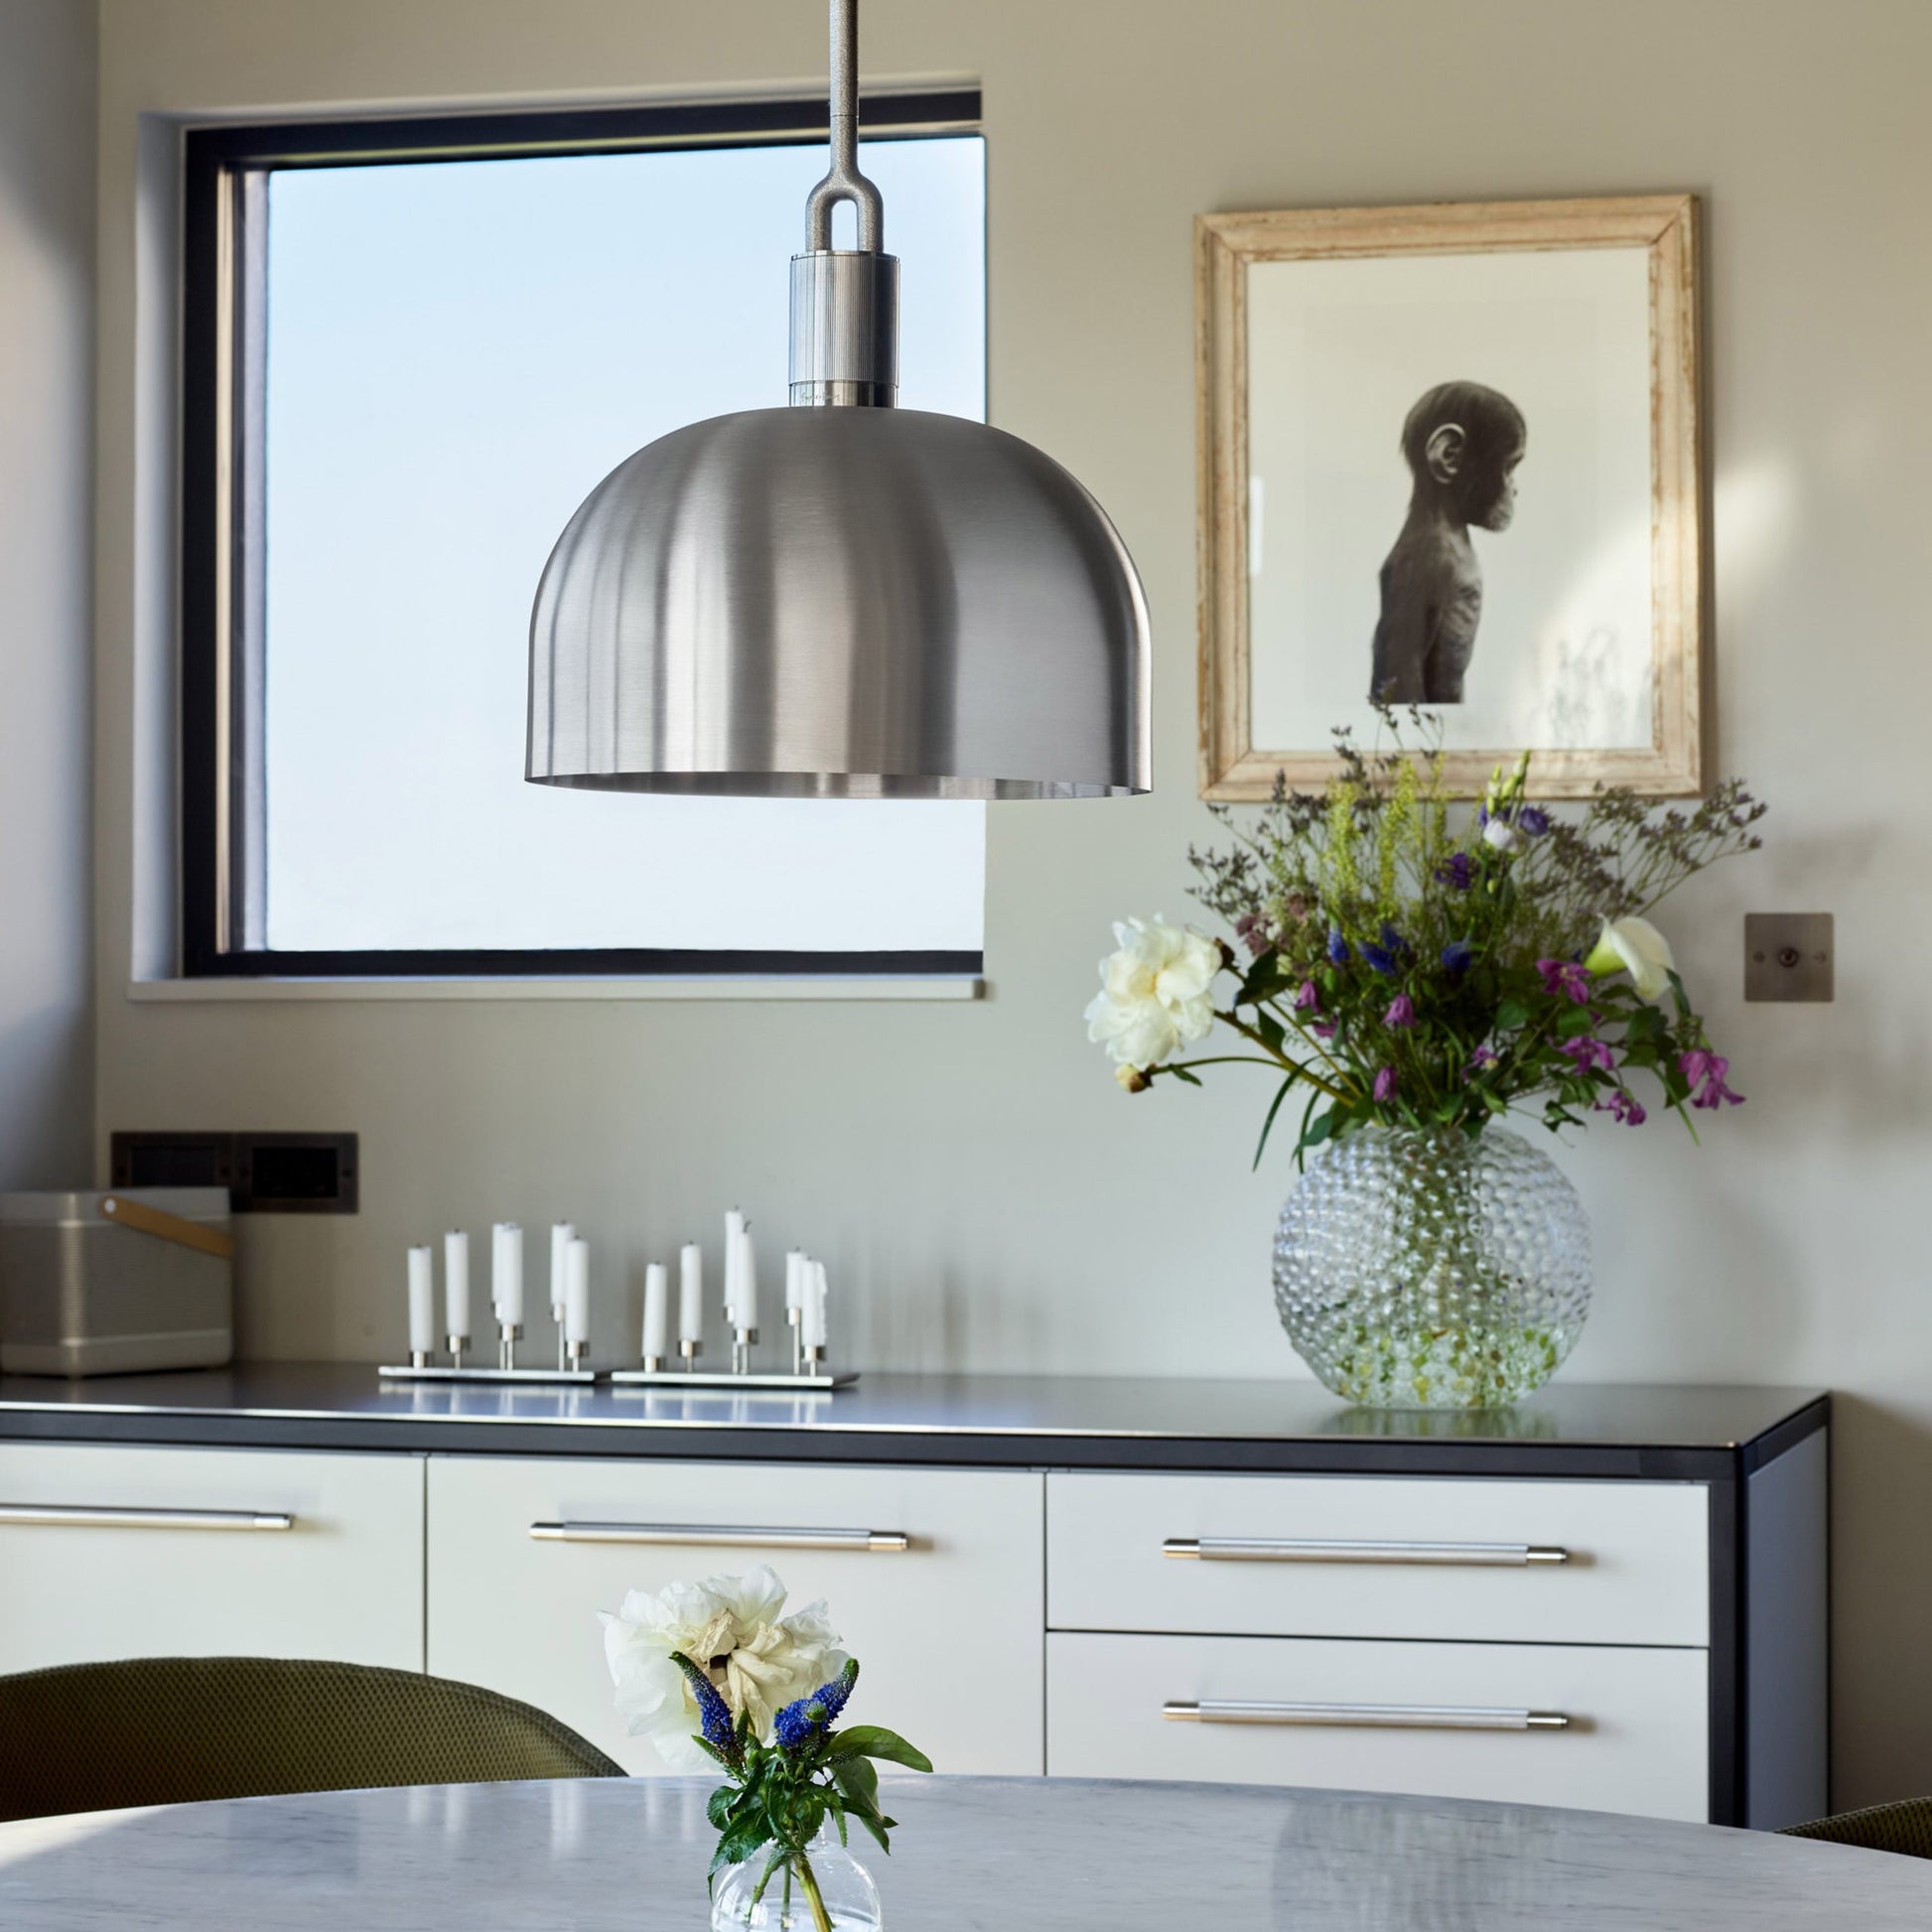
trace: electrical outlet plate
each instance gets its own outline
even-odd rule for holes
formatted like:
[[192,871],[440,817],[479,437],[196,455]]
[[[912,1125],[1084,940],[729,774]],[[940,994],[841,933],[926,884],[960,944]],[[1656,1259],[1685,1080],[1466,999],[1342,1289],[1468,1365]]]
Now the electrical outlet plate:
[[1751,1002],[1831,1002],[1835,996],[1835,956],[1834,919],[1831,913],[1751,913],[1745,917],[1745,1000]]
[[353,1133],[177,1132],[116,1132],[111,1137],[112,1186],[128,1188],[149,1185],[215,1185],[228,1187],[233,1212],[356,1213],[359,1200],[358,1137]]

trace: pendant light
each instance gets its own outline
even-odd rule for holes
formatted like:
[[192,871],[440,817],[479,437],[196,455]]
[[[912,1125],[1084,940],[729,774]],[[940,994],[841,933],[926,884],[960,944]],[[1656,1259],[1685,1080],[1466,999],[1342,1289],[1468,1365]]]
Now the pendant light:
[[[735,413],[676,430],[633,454],[599,484],[572,518],[546,564],[532,612],[527,778],[552,785],[687,794],[986,799],[1126,795],[1149,788],[1149,617],[1135,566],[1102,508],[1064,469],[1018,437],[965,418],[896,408],[897,260],[882,251],[882,197],[857,168],[856,0],[831,0],[831,167],[807,198],[807,251],[791,259],[790,406]],[[831,248],[832,210],[840,200],[856,205],[859,248]]]

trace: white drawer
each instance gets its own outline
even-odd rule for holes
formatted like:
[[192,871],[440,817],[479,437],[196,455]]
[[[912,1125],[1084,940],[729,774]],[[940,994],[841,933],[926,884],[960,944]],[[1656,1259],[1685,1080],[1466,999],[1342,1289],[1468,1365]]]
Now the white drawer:
[[[616,1716],[596,1610],[616,1610],[626,1592],[768,1563],[787,1584],[794,1607],[821,1596],[864,1674],[853,1717],[900,1730],[946,1771],[1038,1774],[1042,1768],[1042,1479],[1035,1473],[434,1456],[429,1469],[428,1656],[432,1672],[487,1685],[549,1710],[639,1774],[664,1769],[647,1739],[626,1737]],[[726,1532],[718,1541],[570,1541],[532,1538],[534,1525],[608,1525],[652,1537],[705,1528]],[[768,1547],[757,1532],[873,1531],[905,1537],[908,1548]]]
[[[1602,1647],[1057,1634],[1048,1639],[1048,1770],[1052,1775],[1307,1785],[1560,1805],[1697,1821],[1707,1818],[1707,1656],[1701,1651]],[[1566,1728],[1515,1727],[1527,1713],[1570,1718]],[[1167,1715],[1172,1705],[1208,1706],[1207,1722]]]
[[324,1658],[421,1670],[423,1461],[414,1455],[64,1446],[0,1446],[0,1673],[80,1661],[181,1654]]
[[1705,1646],[1709,1641],[1708,1492],[1698,1484],[1316,1476],[1184,1476],[1075,1473],[1047,1478],[1049,1625],[1063,1629],[1402,1637]]

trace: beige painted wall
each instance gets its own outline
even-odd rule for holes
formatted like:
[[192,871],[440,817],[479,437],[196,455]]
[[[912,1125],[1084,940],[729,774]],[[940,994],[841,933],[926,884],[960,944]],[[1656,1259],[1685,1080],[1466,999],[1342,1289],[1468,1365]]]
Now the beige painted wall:
[[90,937],[90,444],[93,400],[94,10],[90,0],[9,0],[0,9],[0,1188],[70,1184],[88,1173],[93,1101]]
[[[1207,828],[1192,794],[1193,566],[1189,219],[1206,208],[1690,189],[1708,198],[1720,764],[1747,772],[1777,804],[1767,855],[1685,896],[1668,924],[1752,1102],[1692,1152],[1669,1126],[1593,1138],[1567,1157],[1599,1232],[1600,1300],[1574,1376],[1830,1385],[1844,1391],[1837,1476],[1839,1798],[1852,1803],[1932,1787],[1932,1672],[1921,1636],[1932,1593],[1932,1297],[1927,1290],[1932,1010],[1914,985],[1932,945],[1919,775],[1932,688],[1925,589],[1932,253],[1926,230],[1932,11],[1919,0],[1295,0],[872,1],[864,65],[874,77],[979,76],[989,132],[993,417],[1063,459],[1105,500],[1142,565],[1156,622],[1156,795],[1136,802],[991,809],[988,1000],[984,1005],[131,1005],[126,998],[133,878],[135,642],[158,664],[166,645],[166,236],[135,286],[138,114],[759,86],[820,72],[821,10],[797,0],[104,0],[102,16],[97,1130],[201,1124],[360,1129],[367,1204],[358,1220],[259,1220],[244,1231],[246,1344],[258,1353],[367,1358],[400,1339],[400,1248],[449,1222],[575,1215],[611,1253],[661,1253],[736,1197],[769,1230],[831,1257],[860,1355],[874,1365],[1299,1375],[1269,1307],[1265,1254],[1285,1164],[1248,1175],[1262,1093],[1232,1076],[1208,1091],[1123,1099],[1078,1023],[1113,916],[1184,909],[1185,846]],[[1740,917],[1746,906],[1834,909],[1841,948],[1838,1004],[1805,1010],[1740,1005]]]

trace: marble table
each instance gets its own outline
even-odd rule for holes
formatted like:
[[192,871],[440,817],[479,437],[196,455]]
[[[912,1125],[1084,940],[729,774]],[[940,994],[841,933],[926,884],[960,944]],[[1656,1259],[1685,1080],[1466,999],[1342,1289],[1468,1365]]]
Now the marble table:
[[[1849,1924],[1872,1932],[1932,1926],[1932,1863],[1745,1832],[1552,1809],[1276,1788],[941,1777],[894,1780],[887,1803],[903,1825],[893,1858],[873,1857],[890,1932],[1807,1932]],[[126,1932],[132,1927],[223,1932],[494,1932],[503,1928],[615,1932],[704,1932],[708,1842],[702,1804],[713,1780],[650,1779],[434,1787],[261,1799],[0,1824],[0,1925],[23,1932]]]

